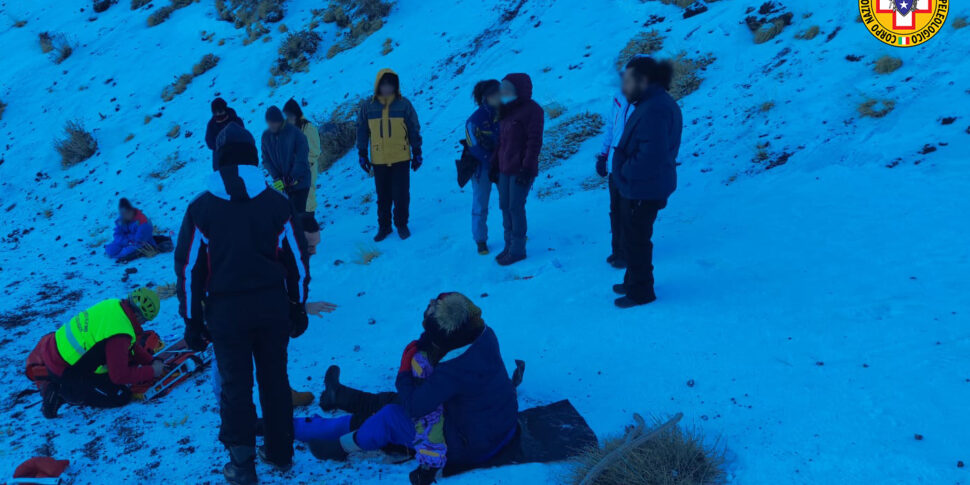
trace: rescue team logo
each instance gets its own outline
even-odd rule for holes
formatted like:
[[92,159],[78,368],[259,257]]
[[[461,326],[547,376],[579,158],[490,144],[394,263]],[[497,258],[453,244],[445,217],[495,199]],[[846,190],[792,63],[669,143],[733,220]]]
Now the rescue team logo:
[[861,18],[871,34],[884,43],[899,47],[911,47],[925,43],[940,31],[947,17],[949,0],[859,0]]

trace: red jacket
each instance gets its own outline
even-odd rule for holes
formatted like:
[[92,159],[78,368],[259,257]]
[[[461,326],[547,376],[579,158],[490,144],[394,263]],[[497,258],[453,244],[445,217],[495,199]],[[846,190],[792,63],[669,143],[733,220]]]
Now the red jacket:
[[504,78],[516,87],[517,99],[502,107],[500,114],[500,134],[497,149],[494,156],[497,160],[499,171],[507,175],[524,175],[535,178],[538,174],[538,162],[541,149],[544,124],[544,112],[540,105],[532,99],[533,86],[530,78],[527,74],[517,73],[508,75]]
[[[107,339],[104,346],[105,358],[104,362],[111,382],[118,385],[128,385],[148,382],[154,379],[154,372],[151,366],[154,357],[140,345],[136,343],[132,346],[130,337],[126,335],[118,335]],[[52,374],[61,376],[69,366],[57,350],[56,339],[50,337],[43,352],[44,363]],[[140,335],[143,331],[134,315],[134,310],[127,301],[122,301],[122,306],[132,323],[136,335]]]

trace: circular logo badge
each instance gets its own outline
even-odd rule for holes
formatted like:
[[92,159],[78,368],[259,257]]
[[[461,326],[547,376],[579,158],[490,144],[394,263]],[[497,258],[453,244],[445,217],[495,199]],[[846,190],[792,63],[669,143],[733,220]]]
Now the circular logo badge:
[[940,32],[948,14],[949,0],[859,0],[860,12],[862,21],[872,35],[884,43],[899,47],[911,47],[923,44]]

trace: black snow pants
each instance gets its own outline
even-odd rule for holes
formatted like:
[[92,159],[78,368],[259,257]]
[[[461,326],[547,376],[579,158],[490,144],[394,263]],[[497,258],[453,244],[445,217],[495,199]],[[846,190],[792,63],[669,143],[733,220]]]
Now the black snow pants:
[[659,211],[666,206],[666,201],[632,200],[624,198],[621,202],[622,210],[624,247],[626,251],[627,265],[624,281],[627,296],[637,302],[646,302],[655,299],[653,271],[654,267],[652,262],[653,252],[652,238],[653,234],[653,227]]
[[294,438],[292,398],[287,373],[287,348],[290,331],[288,296],[282,288],[226,295],[210,295],[205,304],[207,326],[212,338],[222,384],[220,400],[221,424],[219,438],[227,447],[238,446],[255,447],[257,414],[253,402],[253,366],[254,362],[264,423],[264,440],[268,456],[272,461],[286,463],[292,459]]
[[610,214],[609,212],[610,222],[612,255],[617,259],[624,262],[627,260],[623,236],[623,227],[621,214],[622,210],[622,198],[617,187],[612,174],[609,177]]
[[410,187],[410,161],[404,161],[388,165],[374,164],[373,169],[376,188],[378,209],[378,220],[380,228],[390,228],[392,220],[392,205],[393,207],[393,223],[397,226],[407,226],[409,219]]
[[132,400],[132,393],[128,386],[113,383],[107,374],[72,372],[72,368],[68,368],[63,375],[52,379],[54,385],[58,387],[58,392],[64,401],[73,404],[98,408],[114,408],[127,405]]

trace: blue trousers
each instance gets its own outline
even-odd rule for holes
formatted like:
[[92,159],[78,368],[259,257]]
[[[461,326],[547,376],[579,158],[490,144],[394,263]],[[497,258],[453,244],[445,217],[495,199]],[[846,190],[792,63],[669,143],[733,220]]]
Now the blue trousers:
[[500,205],[503,215],[503,224],[506,248],[512,256],[526,256],[527,222],[525,204],[532,185],[525,186],[518,184],[515,175],[500,174],[498,187],[500,199]]
[[489,179],[489,170],[483,165],[475,176],[471,179],[473,190],[472,219],[472,232],[475,242],[480,243],[487,242],[488,237],[487,220],[490,196],[492,189],[492,183]]
[[126,257],[136,252],[139,248],[139,246],[130,244],[126,241],[113,241],[104,247],[107,256],[113,259],[116,259]]
[[[366,420],[356,432],[355,441],[361,449],[371,451],[381,449],[390,444],[412,447],[416,436],[414,421],[407,415],[402,407],[396,404],[391,404],[384,407],[373,416]],[[294,420],[295,439],[302,441],[335,440],[352,431],[350,427],[351,416],[347,415],[336,418],[324,418],[316,415],[310,418],[298,418]]]

